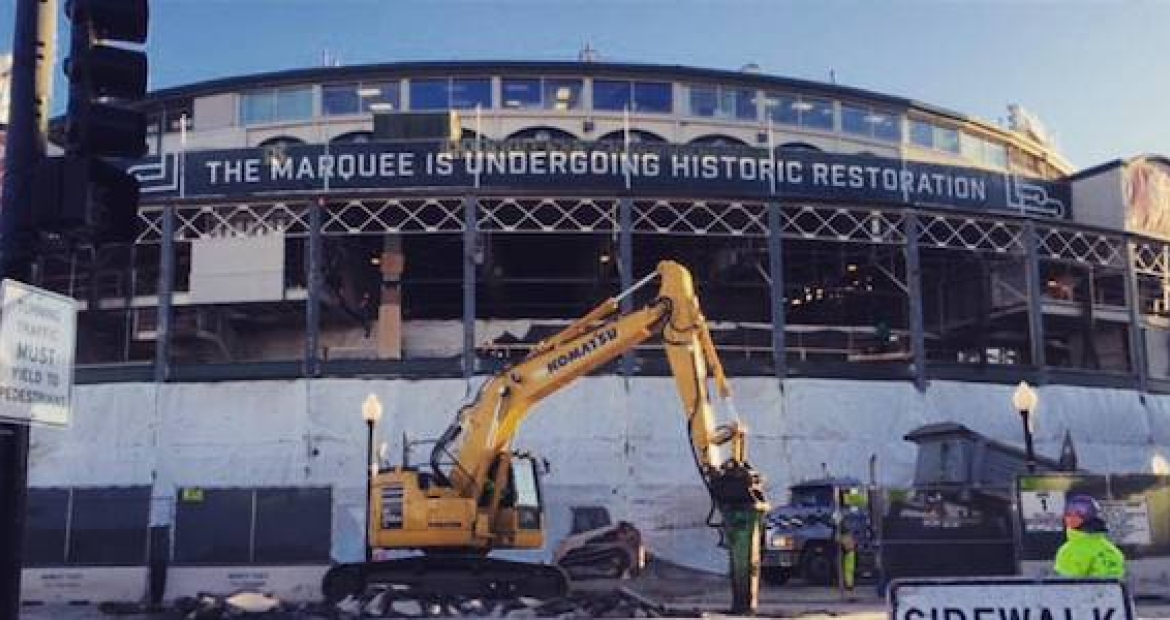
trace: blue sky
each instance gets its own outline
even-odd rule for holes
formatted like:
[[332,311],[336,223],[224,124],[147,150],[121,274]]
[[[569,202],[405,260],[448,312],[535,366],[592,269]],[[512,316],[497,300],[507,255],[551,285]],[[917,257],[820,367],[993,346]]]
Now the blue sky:
[[[319,65],[325,51],[347,64],[446,59],[573,59],[587,41],[608,61],[670,63],[732,70],[754,61],[765,73],[825,81],[832,71],[838,83],[909,97],[995,122],[1006,116],[1007,103],[1020,103],[1039,117],[1055,136],[1062,152],[1079,168],[1144,152],[1170,153],[1170,0],[900,0],[445,0],[152,0],[150,55],[152,88],[165,87],[218,77]],[[0,0],[0,47],[9,47],[15,0]]]

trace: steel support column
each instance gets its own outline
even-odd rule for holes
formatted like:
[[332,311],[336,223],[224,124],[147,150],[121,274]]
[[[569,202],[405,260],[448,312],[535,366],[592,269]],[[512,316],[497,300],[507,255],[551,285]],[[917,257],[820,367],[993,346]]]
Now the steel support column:
[[1022,233],[1022,237],[1025,253],[1025,268],[1031,364],[1037,369],[1041,377],[1045,376],[1046,361],[1042,298],[1039,263],[1037,231],[1034,222],[1030,219],[1025,221]]
[[1138,278],[1135,268],[1135,247],[1131,239],[1127,236],[1124,241],[1125,247],[1125,293],[1129,319],[1128,336],[1130,352],[1129,358],[1132,372],[1137,380],[1139,390],[1144,394],[1148,389],[1148,366],[1145,333],[1142,322]]
[[469,379],[474,375],[476,368],[475,337],[476,301],[476,240],[478,229],[478,199],[474,196],[464,196],[463,201],[464,223],[463,231],[462,300],[463,342],[462,363],[464,379]]
[[775,376],[782,383],[787,374],[786,337],[786,305],[784,299],[784,283],[781,203],[773,201],[767,204],[769,269],[770,302],[772,321],[772,350]]
[[320,339],[320,305],[322,290],[322,230],[323,210],[327,207],[323,197],[308,203],[309,216],[308,245],[306,270],[307,276],[306,319],[306,333],[304,359],[304,374],[310,378],[320,375],[319,343]]
[[173,298],[175,262],[175,206],[166,204],[162,210],[162,237],[160,245],[160,268],[158,282],[158,297],[154,370],[154,379],[158,384],[167,381],[170,375],[170,349],[173,313]]
[[[632,241],[633,201],[631,197],[626,196],[619,199],[619,267],[620,287],[622,291],[626,291],[633,286],[633,246]],[[628,380],[633,374],[634,368],[634,359],[632,351],[622,355],[621,367],[623,376]],[[620,309],[623,314],[628,313],[632,307],[632,300],[628,297],[623,297],[619,303]]]
[[906,292],[908,299],[908,314],[915,385],[919,391],[924,391],[926,387],[925,367],[926,359],[922,294],[919,240],[919,221],[916,213],[908,211],[904,220],[906,283]]

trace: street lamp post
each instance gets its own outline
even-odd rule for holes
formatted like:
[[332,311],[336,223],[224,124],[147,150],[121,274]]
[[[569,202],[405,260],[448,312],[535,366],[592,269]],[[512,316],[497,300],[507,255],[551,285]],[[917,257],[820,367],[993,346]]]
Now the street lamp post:
[[366,526],[364,539],[365,561],[370,562],[373,556],[370,542],[371,538],[370,533],[373,527],[372,500],[373,477],[378,466],[374,454],[374,434],[375,428],[382,415],[382,404],[376,395],[371,393],[367,397],[363,403],[361,409],[362,416],[367,426],[366,465],[367,482],[366,487]]
[[1030,418],[1038,403],[1038,395],[1026,381],[1020,381],[1011,399],[1014,407],[1019,413],[1022,421],[1025,444],[1025,460],[1028,473],[1035,473],[1035,457],[1033,443],[1032,425]]

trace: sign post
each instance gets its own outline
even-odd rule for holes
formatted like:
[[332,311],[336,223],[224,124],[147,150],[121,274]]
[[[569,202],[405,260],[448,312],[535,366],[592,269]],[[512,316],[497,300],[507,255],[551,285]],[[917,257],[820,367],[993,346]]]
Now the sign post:
[[70,418],[76,331],[76,303],[73,299],[6,278],[0,285],[0,420],[19,423],[36,423],[57,426],[67,426]]

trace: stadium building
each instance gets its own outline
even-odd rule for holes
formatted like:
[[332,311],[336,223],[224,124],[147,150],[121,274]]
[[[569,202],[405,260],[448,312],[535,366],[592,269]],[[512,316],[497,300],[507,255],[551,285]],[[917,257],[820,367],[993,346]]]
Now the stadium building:
[[[779,500],[788,484],[828,473],[905,486],[914,476],[915,447],[902,436],[923,424],[952,420],[1004,442],[1022,441],[1010,393],[1020,379],[1038,386],[1037,452],[1054,457],[1067,431],[1087,471],[1166,473],[1170,437],[1170,160],[1146,155],[1077,171],[1048,143],[1038,123],[1018,109],[1006,127],[898,96],[744,71],[590,62],[430,62],[306,69],[217,80],[157,91],[149,98],[151,153],[132,167],[144,189],[134,244],[46,249],[37,259],[35,284],[72,296],[80,305],[74,416],[70,429],[33,431],[25,599],[141,599],[150,562],[166,561],[168,596],[260,586],[290,597],[312,598],[327,564],[362,557],[367,447],[360,403],[372,392],[386,405],[376,436],[396,463],[405,441],[436,436],[484,378],[669,258],[690,266],[736,393],[734,409],[751,427],[752,458]],[[685,564],[718,568],[723,556],[706,527],[707,498],[692,462],[672,381],[658,348],[652,345],[551,397],[530,417],[519,442],[552,462],[545,489],[552,541],[570,531],[570,506],[598,505],[642,528],[653,553]],[[446,141],[410,140],[440,112]]]

